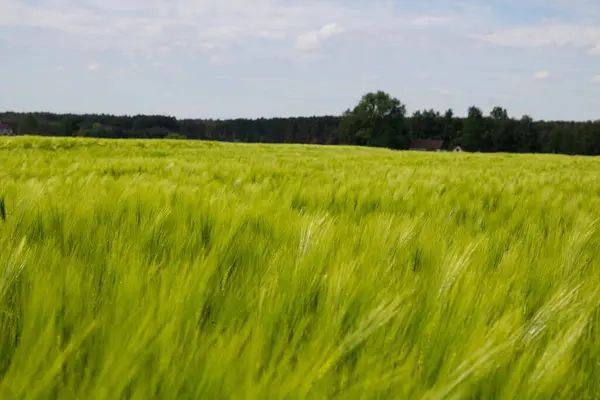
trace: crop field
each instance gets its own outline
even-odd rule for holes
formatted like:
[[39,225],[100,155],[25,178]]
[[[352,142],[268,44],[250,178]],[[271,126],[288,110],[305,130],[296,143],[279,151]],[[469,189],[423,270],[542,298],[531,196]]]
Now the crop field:
[[237,144],[182,141],[122,141],[23,137],[0,139],[0,399],[420,399],[599,399],[600,391],[600,159],[569,156],[399,152],[368,148]]

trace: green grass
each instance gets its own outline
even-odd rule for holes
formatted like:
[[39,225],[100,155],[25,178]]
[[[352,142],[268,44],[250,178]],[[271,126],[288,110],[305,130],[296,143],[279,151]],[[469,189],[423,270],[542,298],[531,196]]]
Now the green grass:
[[0,399],[396,399],[600,399],[600,227],[600,159],[582,157],[443,153],[435,154],[338,147],[251,145],[177,141],[114,141],[28,138],[0,139]]

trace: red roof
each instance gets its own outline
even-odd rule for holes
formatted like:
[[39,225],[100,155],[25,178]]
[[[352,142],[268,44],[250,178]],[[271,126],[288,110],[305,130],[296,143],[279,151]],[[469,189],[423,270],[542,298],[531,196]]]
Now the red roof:
[[443,141],[441,140],[419,139],[412,141],[409,148],[411,149],[426,150],[440,150],[442,149]]

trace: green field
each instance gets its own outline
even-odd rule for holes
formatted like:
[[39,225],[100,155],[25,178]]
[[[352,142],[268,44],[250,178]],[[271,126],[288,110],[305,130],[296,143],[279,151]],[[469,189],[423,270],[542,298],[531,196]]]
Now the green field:
[[543,155],[502,155],[398,152],[366,148],[236,144],[178,141],[116,141],[30,138],[0,138],[0,399],[435,399],[600,399],[600,159]]

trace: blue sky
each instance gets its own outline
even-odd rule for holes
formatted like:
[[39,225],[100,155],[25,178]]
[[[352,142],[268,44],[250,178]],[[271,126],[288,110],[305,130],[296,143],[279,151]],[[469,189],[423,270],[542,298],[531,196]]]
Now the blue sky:
[[469,106],[477,105],[487,112],[496,104],[507,108],[510,115],[518,117],[524,114],[546,119],[600,119],[600,0],[402,0],[301,0],[0,0],[0,110],[31,111],[167,114],[182,117],[215,118],[338,114],[355,105],[366,91],[385,90],[405,103],[409,111],[431,107],[441,111],[450,108],[463,116]]

